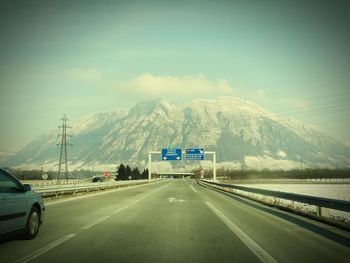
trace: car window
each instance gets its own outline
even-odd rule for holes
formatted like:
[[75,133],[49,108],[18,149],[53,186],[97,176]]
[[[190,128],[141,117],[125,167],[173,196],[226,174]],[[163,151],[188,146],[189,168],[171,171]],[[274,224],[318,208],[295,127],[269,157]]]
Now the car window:
[[17,182],[12,178],[6,174],[4,172],[0,171],[0,192],[5,193],[7,193],[18,192],[19,188],[19,186]]

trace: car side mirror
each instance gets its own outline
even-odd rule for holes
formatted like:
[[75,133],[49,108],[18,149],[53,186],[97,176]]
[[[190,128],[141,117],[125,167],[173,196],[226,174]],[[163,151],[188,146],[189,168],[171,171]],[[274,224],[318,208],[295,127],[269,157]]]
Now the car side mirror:
[[28,184],[24,184],[22,187],[22,188],[24,192],[31,191],[31,186]]

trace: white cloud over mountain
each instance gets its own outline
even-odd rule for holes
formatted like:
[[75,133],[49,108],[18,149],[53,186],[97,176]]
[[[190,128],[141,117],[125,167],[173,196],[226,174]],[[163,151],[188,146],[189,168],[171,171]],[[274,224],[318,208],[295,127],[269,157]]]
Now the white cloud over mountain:
[[234,91],[233,87],[231,86],[229,82],[223,79],[217,79],[213,81],[209,80],[205,75],[201,74],[193,76],[184,76],[180,77],[176,76],[159,76],[151,74],[142,74],[129,81],[122,82],[117,85],[116,89],[122,89],[123,92],[144,97],[145,98],[179,98],[184,99],[200,97],[212,97],[224,95],[233,95]]

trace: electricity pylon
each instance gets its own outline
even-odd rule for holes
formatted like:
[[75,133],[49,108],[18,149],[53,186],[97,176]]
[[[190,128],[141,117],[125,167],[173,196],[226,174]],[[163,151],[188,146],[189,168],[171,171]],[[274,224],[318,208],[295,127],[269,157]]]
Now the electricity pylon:
[[64,171],[66,181],[68,181],[68,168],[67,149],[67,145],[72,145],[68,143],[67,142],[67,136],[70,137],[72,136],[68,134],[67,133],[67,128],[72,128],[69,126],[67,126],[67,122],[69,119],[68,120],[65,114],[61,120],[63,122],[61,126],[58,126],[58,128],[62,128],[62,134],[60,134],[56,137],[61,137],[61,143],[56,144],[61,146],[60,153],[59,167],[57,176],[57,180],[58,184],[60,182],[60,178],[62,166],[63,163],[64,165],[65,173]]

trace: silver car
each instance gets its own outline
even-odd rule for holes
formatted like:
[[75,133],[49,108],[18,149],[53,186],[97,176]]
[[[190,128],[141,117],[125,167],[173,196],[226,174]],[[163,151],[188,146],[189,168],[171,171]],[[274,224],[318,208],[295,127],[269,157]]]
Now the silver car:
[[22,184],[13,176],[2,169],[0,169],[0,239],[16,233],[16,234],[21,233],[25,239],[31,239],[35,238],[39,230],[39,227],[43,221],[45,208],[43,200],[41,196],[31,190],[31,186],[27,184]]

